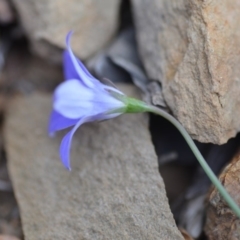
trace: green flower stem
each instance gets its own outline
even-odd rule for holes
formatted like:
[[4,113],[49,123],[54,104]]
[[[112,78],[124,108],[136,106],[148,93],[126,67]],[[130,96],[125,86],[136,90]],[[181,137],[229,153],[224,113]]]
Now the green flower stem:
[[176,119],[166,112],[156,107],[152,106],[146,106],[146,110],[153,113],[157,114],[161,116],[169,121],[179,130],[191,149],[202,167],[209,178],[218,190],[222,196],[228,204],[230,208],[234,211],[236,215],[240,218],[240,210],[238,206],[223,186],[211,169],[206,162],[202,155],[199,151],[192,139],[184,128]]

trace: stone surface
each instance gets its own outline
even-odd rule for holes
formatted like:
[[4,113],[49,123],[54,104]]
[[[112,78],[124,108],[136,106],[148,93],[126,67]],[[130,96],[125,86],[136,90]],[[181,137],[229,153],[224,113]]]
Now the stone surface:
[[3,24],[8,24],[13,23],[13,22],[15,19],[15,15],[13,9],[12,9],[10,1],[6,0],[0,0],[0,23]]
[[[17,199],[19,203],[24,233],[26,240],[45,239],[66,239],[70,240],[87,239],[91,240],[96,239],[156,239],[173,240],[183,239],[175,224],[168,203],[162,178],[159,174],[157,160],[148,131],[147,116],[140,114],[129,114],[108,121],[82,126],[76,134],[72,146],[72,171],[68,172],[61,164],[58,154],[59,143],[63,134],[59,134],[58,137],[52,139],[47,136],[47,123],[51,105],[51,96],[46,94],[35,94],[25,97],[18,97],[12,101],[6,120],[5,133],[7,154],[9,163],[9,169]],[[135,95],[133,88],[125,86],[123,91],[132,96]]]
[[115,32],[118,24],[118,15],[120,0],[84,0],[80,1],[76,0],[43,0],[39,1],[31,0],[13,0],[15,6],[20,16],[20,20],[27,34],[31,41],[33,50],[39,55],[54,61],[59,61],[60,52],[57,47],[61,48],[65,47],[65,36],[70,30],[74,30],[74,36],[72,40],[72,44],[73,48],[79,57],[86,59],[97,51],[106,44],[111,39]]
[[4,235],[0,235],[0,240],[20,240],[20,239],[13,236]]
[[[13,192],[9,192],[3,190],[1,186],[0,198],[0,240],[2,240],[2,238],[1,237],[6,236],[14,236],[17,238],[22,239],[23,237],[19,211]],[[2,177],[4,169],[3,170],[2,163],[1,162],[0,171],[0,177]],[[1,185],[3,184],[2,179],[1,181]]]
[[[43,91],[51,91],[64,79],[63,72],[61,66],[57,66],[46,61],[41,58],[30,53],[27,44],[23,41],[19,41],[13,45],[6,58],[3,69],[1,73],[0,84],[0,88],[8,89],[9,92],[19,92],[27,94],[36,90]],[[6,106],[4,99],[1,99],[0,95],[0,108]]]
[[204,142],[211,142],[219,144],[224,143],[230,138],[234,136],[240,129],[240,118],[237,116],[240,111],[240,70],[239,66],[240,58],[240,30],[239,26],[240,16],[240,2],[236,0],[223,0],[220,5],[218,0],[191,1],[177,0],[172,1],[164,0],[153,0],[150,5],[147,0],[132,0],[139,47],[140,52],[149,77],[153,79],[157,79],[163,84],[163,93],[166,101],[176,117],[177,117],[194,139]]
[[[208,196],[207,205],[205,229],[205,232],[209,240],[235,240],[240,239],[240,221],[238,217],[234,213],[225,202],[219,193],[216,188],[213,188]],[[239,183],[240,165],[240,153],[238,153],[233,159],[231,163],[227,165],[227,166],[224,170],[219,177],[223,185],[227,191],[234,199],[238,206],[240,205],[240,187]]]

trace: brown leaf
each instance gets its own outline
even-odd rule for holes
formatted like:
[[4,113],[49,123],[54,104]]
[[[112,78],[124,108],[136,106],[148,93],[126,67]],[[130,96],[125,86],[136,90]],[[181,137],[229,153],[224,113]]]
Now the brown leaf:
[[181,228],[179,228],[179,229],[185,240],[194,240],[185,229]]

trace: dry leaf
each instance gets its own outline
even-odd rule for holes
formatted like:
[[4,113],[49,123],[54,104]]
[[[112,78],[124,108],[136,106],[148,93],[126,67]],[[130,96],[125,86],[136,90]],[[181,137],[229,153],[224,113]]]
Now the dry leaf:
[[181,228],[179,228],[179,229],[185,240],[194,240],[185,229]]

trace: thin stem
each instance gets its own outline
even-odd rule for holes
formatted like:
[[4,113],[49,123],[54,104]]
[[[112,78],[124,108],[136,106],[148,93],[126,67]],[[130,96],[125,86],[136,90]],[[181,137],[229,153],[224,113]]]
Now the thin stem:
[[240,210],[238,206],[223,186],[211,169],[206,162],[202,155],[199,151],[192,139],[184,128],[176,119],[166,112],[156,107],[152,106],[148,106],[147,109],[148,111],[159,115],[171,122],[175,127],[179,130],[191,149],[202,167],[209,178],[218,190],[222,196],[228,204],[230,208],[234,211],[236,215],[240,218]]

